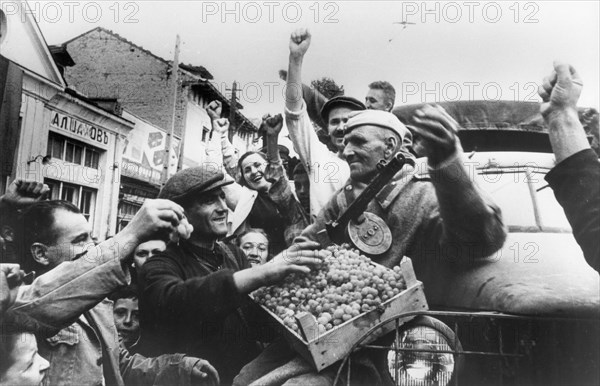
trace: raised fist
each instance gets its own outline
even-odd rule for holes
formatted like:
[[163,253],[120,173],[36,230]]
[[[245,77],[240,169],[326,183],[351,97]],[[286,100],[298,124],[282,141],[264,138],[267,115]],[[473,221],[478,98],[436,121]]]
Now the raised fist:
[[228,132],[230,124],[228,119],[226,118],[220,118],[214,120],[212,125],[215,132],[222,135],[223,134]]
[[565,111],[571,109],[576,110],[578,100],[582,90],[583,84],[579,76],[573,67],[565,63],[554,61],[554,70],[550,76],[544,78],[541,86],[539,87],[538,92],[543,101],[540,107],[541,114],[545,117],[555,112]]
[[212,121],[213,121],[220,118],[221,117],[222,109],[222,105],[220,101],[216,100],[210,102],[206,109],[208,114]]
[[269,113],[263,116],[261,126],[259,130],[264,132],[268,136],[278,136],[282,129],[283,125],[283,118],[281,114],[278,114],[272,117]]
[[310,45],[311,39],[311,35],[309,31],[304,28],[300,28],[291,33],[289,46],[290,54],[296,57],[300,57],[304,56]]
[[27,180],[15,179],[9,186],[4,196],[0,197],[0,198],[4,204],[18,208],[26,206],[38,201],[45,199],[50,191],[49,187],[46,184],[39,182]]
[[457,133],[459,125],[443,108],[437,105],[426,105],[415,111],[415,116],[413,116],[413,129],[419,136],[430,165],[435,166],[449,158],[456,151],[458,140]]

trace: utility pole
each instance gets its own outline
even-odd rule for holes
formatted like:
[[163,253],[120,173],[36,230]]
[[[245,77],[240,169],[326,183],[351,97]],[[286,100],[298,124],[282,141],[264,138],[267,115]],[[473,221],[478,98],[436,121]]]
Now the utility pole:
[[233,143],[233,137],[235,129],[236,129],[235,124],[235,120],[237,108],[237,99],[236,95],[237,87],[237,83],[238,82],[234,81],[232,87],[232,92],[230,106],[230,110],[229,119],[230,125],[228,133],[228,137],[230,142]]
[[[173,109],[171,126],[166,138],[166,147],[163,159],[163,168],[161,176],[161,186],[164,186],[169,176],[169,170],[172,136],[173,138],[176,121],[177,96],[178,92],[178,75],[179,61],[180,39],[179,35],[177,35],[176,40],[173,64],[172,68],[173,82]],[[179,146],[183,146],[183,142],[182,144]]]

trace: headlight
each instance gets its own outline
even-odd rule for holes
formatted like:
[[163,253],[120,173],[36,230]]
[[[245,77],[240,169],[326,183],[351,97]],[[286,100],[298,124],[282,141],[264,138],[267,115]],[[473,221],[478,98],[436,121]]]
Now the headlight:
[[450,383],[455,367],[454,355],[442,351],[452,351],[452,341],[434,328],[422,326],[415,326],[402,331],[399,336],[398,346],[393,345],[388,354],[388,364],[390,373],[396,384],[417,385],[437,385],[444,386]]

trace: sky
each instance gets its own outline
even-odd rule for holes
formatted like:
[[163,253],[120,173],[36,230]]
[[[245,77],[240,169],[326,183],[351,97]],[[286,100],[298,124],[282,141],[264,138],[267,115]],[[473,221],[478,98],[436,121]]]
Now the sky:
[[79,34],[99,26],[109,29],[164,58],[172,60],[177,33],[181,39],[180,62],[204,66],[213,74],[216,85],[226,95],[234,80],[238,82],[243,113],[250,118],[282,112],[284,84],[278,77],[278,70],[287,68],[289,35],[297,28],[308,28],[312,35],[312,42],[304,61],[303,78],[306,82],[326,75],[345,87],[347,95],[363,100],[371,81],[388,80],[397,90],[396,105],[449,100],[507,100],[538,101],[537,84],[552,71],[553,60],[558,59],[572,64],[585,82],[579,105],[599,108],[599,1],[502,1],[490,2],[468,1],[444,2],[403,1],[293,2],[266,1],[244,2],[200,1],[148,1],[44,2],[28,1],[37,20],[48,44],[59,44]]

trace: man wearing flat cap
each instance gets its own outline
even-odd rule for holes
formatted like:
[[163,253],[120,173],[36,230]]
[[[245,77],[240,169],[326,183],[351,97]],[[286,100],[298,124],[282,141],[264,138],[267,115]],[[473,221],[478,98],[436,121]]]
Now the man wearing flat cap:
[[140,272],[141,352],[166,353],[171,352],[200,353],[213,364],[225,384],[230,383],[242,366],[258,354],[253,331],[255,320],[247,311],[248,301],[247,294],[261,286],[273,284],[293,272],[310,272],[309,266],[319,264],[327,253],[313,251],[319,244],[311,242],[296,245],[275,256],[272,262],[252,268],[239,247],[218,240],[227,234],[227,220],[228,212],[222,187],[230,183],[217,168],[210,164],[203,167],[190,168],[179,172],[169,179],[159,194],[159,198],[172,200],[182,206],[189,223],[194,227],[190,238],[168,246],[166,251],[148,260]]

